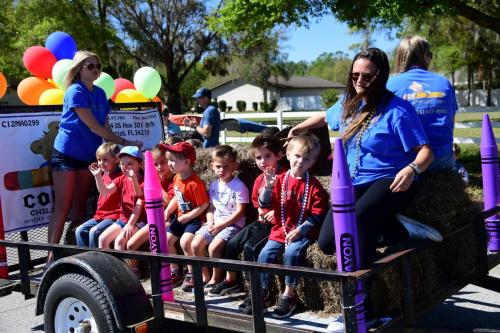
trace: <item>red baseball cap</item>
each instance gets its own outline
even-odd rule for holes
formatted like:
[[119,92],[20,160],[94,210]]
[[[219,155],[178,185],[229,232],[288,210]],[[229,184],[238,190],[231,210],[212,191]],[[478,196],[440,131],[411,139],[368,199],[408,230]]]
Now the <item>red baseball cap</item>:
[[165,152],[166,151],[170,151],[180,153],[186,158],[190,160],[192,165],[193,164],[194,164],[196,160],[196,153],[194,148],[190,143],[186,142],[178,142],[178,143],[171,145],[164,144],[160,143],[159,146],[160,150]]

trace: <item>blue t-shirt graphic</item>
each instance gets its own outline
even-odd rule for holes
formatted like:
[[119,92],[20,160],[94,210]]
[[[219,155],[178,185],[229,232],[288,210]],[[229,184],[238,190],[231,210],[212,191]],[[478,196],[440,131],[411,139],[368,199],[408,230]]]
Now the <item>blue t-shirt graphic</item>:
[[110,106],[107,100],[104,90],[94,85],[92,91],[88,90],[82,82],[79,81],[69,86],[64,96],[64,102],[59,131],[55,139],[54,146],[55,149],[73,158],[81,161],[90,162],[95,160],[95,152],[99,146],[103,141],[101,137],[91,131],[80,118],[74,108],[83,108],[90,109],[94,117],[101,126],[105,126],[107,117],[110,110]]
[[[362,185],[371,183],[382,178],[394,178],[398,172],[414,160],[416,155],[412,148],[428,143],[425,132],[411,104],[398,97],[394,96],[388,101],[377,106],[377,110],[361,139],[359,150],[359,159],[356,173],[353,179],[353,185]],[[343,132],[351,120],[342,121],[343,108],[341,99],[333,106],[326,111],[326,118],[328,125],[331,130]],[[352,174],[356,167],[356,141],[357,133],[349,139],[345,145],[348,166]]]
[[456,101],[454,88],[446,78],[437,74],[428,71],[421,68],[413,68],[405,72],[394,76],[388,80],[387,89],[391,91],[396,95],[410,102],[414,107],[420,119],[429,139],[429,143],[433,151],[436,162],[442,157],[451,156],[452,152],[454,121],[455,114],[458,108]]
[[203,148],[207,148],[219,145],[220,120],[220,114],[217,108],[212,105],[210,105],[204,110],[202,118],[199,125],[200,127],[204,127],[206,125],[211,125],[212,127],[211,135],[208,137],[204,137]]

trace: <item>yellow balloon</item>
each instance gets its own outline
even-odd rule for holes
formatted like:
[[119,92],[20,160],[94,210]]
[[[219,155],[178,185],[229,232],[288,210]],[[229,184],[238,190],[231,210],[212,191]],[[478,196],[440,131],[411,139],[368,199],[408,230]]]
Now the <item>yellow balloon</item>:
[[39,100],[39,105],[61,105],[63,104],[64,94],[63,90],[59,89],[47,89],[40,95]]
[[120,91],[116,97],[115,102],[116,103],[135,103],[148,102],[149,100],[141,94],[141,93],[134,89],[125,89],[121,91]]

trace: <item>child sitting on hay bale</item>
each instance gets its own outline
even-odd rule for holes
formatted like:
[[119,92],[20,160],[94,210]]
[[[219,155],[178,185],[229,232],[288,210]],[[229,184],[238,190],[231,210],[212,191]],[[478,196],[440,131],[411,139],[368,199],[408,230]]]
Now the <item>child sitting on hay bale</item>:
[[[265,172],[265,187],[259,197],[259,205],[264,208],[272,208],[275,212],[274,216],[275,220],[268,241],[262,250],[258,258],[258,263],[272,263],[276,262],[278,254],[284,251],[283,258],[284,265],[291,266],[300,266],[309,245],[317,238],[318,228],[328,209],[327,194],[317,179],[309,175],[308,171],[314,163],[321,148],[316,137],[302,135],[290,140],[287,149],[287,157],[290,162],[290,170],[277,176],[275,169],[268,167]],[[285,276],[286,287],[272,315],[276,318],[286,318],[294,312],[297,306],[297,297],[295,293],[297,277]],[[269,294],[269,273],[261,273],[263,294],[265,299]],[[240,310],[248,314],[252,311],[251,298],[243,303],[250,305]]]

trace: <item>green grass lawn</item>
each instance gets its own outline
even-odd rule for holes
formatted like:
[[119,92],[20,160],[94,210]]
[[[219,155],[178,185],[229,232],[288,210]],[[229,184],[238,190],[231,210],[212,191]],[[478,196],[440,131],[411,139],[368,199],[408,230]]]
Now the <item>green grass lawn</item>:
[[[481,137],[481,128],[475,128],[457,129],[458,128],[454,129],[454,136],[457,137]],[[493,131],[496,138],[500,138],[500,128],[493,128]]]
[[[480,121],[482,121],[483,116],[484,112],[460,112],[456,114],[455,119],[456,122]],[[490,112],[489,114],[490,120],[500,120],[500,112]]]

